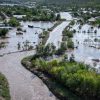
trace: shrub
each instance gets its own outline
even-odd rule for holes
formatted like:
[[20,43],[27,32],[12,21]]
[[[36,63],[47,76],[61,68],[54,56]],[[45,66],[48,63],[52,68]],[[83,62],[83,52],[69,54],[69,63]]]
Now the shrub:
[[13,27],[19,26],[20,25],[19,21],[15,18],[11,18],[9,22],[9,25]]
[[74,44],[72,40],[70,39],[68,39],[67,42],[67,47],[73,49],[74,49]]
[[8,30],[9,29],[0,29],[0,36],[5,36],[7,34]]

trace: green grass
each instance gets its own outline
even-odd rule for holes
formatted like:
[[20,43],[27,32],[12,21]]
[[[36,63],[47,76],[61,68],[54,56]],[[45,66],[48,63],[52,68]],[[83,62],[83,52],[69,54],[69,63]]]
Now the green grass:
[[5,100],[10,100],[10,94],[7,80],[4,76],[5,75],[0,74],[0,97],[4,99]]

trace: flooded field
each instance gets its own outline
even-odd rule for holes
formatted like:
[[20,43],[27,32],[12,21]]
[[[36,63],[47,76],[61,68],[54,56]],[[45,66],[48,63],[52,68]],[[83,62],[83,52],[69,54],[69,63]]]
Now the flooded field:
[[[16,34],[17,30],[16,28],[10,30],[7,36],[9,38],[4,39],[0,39],[0,42],[4,42],[5,43],[5,47],[0,49],[0,54],[1,56],[4,52],[5,53],[13,52],[21,50],[25,50],[27,48],[25,47],[27,42],[28,46],[32,46],[33,50],[35,48],[39,41],[39,37],[38,36],[43,30],[43,29],[47,30],[47,29],[52,27],[54,24],[55,23],[47,22],[21,22],[21,26],[22,26],[21,28],[27,32],[23,32],[23,35],[19,34],[21,35],[18,35]],[[34,27],[38,27],[36,28],[29,28],[28,25],[33,25]],[[20,48],[18,50],[18,44],[20,44]]]
[[[72,54],[74,54],[75,58],[76,61],[83,62],[87,64],[89,64],[93,66],[94,68],[93,64],[95,63],[95,67],[98,69],[100,69],[100,62],[96,62],[92,60],[94,59],[95,60],[99,60],[100,58],[100,28],[96,27],[97,26],[92,26],[88,24],[85,24],[81,26],[80,25],[76,23],[71,29],[72,30],[76,30],[76,32],[74,34],[73,41],[76,48],[73,50],[66,53],[70,56]],[[61,15],[62,18],[68,20],[64,22],[53,30],[50,34],[50,36],[47,42],[48,43],[53,43],[56,47],[57,48],[59,47],[62,40],[62,32],[66,26],[68,26],[71,21],[72,20],[75,18],[72,18],[71,14],[66,12],[62,12]]]
[[[7,55],[0,57],[0,72],[2,72],[7,78],[10,86],[10,90],[12,98],[12,100],[56,100],[55,96],[50,97],[51,93],[48,89],[42,82],[39,78],[25,69],[24,68],[20,63],[22,58],[27,56],[32,55],[36,52],[34,50],[32,51],[18,52],[18,53]],[[16,35],[17,29],[15,28],[9,31],[9,32],[6,39],[0,39],[0,42],[4,42],[5,43],[5,47],[1,49],[0,50],[0,55],[6,53],[18,51],[26,49],[26,43],[34,48],[35,48],[39,41],[39,37],[37,36],[44,30],[42,29],[46,29],[46,30],[54,25],[54,23],[48,22],[21,22],[22,29],[27,31],[22,33],[24,34],[22,35]],[[77,61],[81,61],[89,64],[93,64],[94,62],[93,63],[92,59],[100,59],[100,49],[92,47],[89,46],[93,43],[93,42],[95,38],[100,39],[100,29],[97,29],[97,27],[92,28],[92,32],[88,32],[89,29],[90,31],[91,26],[86,24],[81,27],[83,28],[79,29],[79,24],[75,24],[72,29],[76,29],[76,33],[74,35],[73,40],[76,48],[72,51],[67,52],[69,55],[73,53]],[[73,18],[72,17],[69,13],[65,12],[63,12],[62,14],[61,12],[61,17],[67,20],[63,22],[54,29],[50,34],[50,36],[46,44],[50,43],[54,43],[54,44],[57,48],[59,47],[58,42],[61,42],[62,40],[62,32],[66,26],[68,26],[70,22]],[[32,25],[38,28],[29,28],[28,25]],[[98,62],[96,66],[97,67],[99,68],[100,67],[100,63]],[[18,43],[20,43],[20,49],[18,49]],[[95,35],[94,31],[97,30],[96,34]],[[90,41],[85,41],[88,40]],[[86,32],[83,32],[84,31]],[[25,94],[27,95],[24,95]]]
[[79,29],[80,25],[75,24],[72,29],[72,30],[74,29],[76,30],[76,34],[75,32],[73,39],[76,48],[75,47],[74,51],[70,52],[74,54],[76,61],[80,61],[84,62],[93,66],[94,62],[96,65],[94,66],[100,69],[100,62],[96,62],[92,60],[94,59],[95,60],[99,59],[97,60],[100,60],[100,28],[91,26],[91,25],[86,24],[81,27],[81,29]]

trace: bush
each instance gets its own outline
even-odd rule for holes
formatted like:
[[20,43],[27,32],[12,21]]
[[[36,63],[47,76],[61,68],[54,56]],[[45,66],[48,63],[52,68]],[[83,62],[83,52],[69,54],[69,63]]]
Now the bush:
[[96,100],[100,99],[100,75],[98,74],[96,74],[96,72],[92,70],[90,70],[89,66],[82,63],[72,62],[74,61],[68,62],[70,61],[64,62],[59,62],[55,60],[54,60],[50,62],[46,62],[45,60],[41,59],[35,59],[37,60],[33,60],[32,62],[34,66],[32,67],[35,67],[44,72],[47,72],[48,73],[56,79],[61,83],[62,83],[63,86],[67,87],[74,92],[75,92],[79,95],[83,95],[81,96],[88,98],[90,97],[97,98]]
[[0,76],[0,97],[4,99],[1,100],[5,99],[3,100],[10,100],[10,94],[7,80],[6,79],[1,73]]
[[15,18],[11,18],[9,21],[9,25],[13,27],[16,27],[20,25],[19,21]]
[[40,44],[40,45],[37,46],[37,53],[35,53],[41,57],[45,58],[49,56],[52,56],[55,52],[56,47],[52,44],[48,44],[45,46]]
[[72,40],[70,39],[68,39],[67,42],[67,47],[71,49],[74,49],[74,44]]
[[9,29],[0,29],[0,36],[5,36],[7,34],[8,30]]
[[67,38],[72,38],[73,36],[73,32],[66,29],[63,31],[63,35],[69,37]]
[[60,14],[57,14],[56,19],[57,21],[61,19],[61,18]]

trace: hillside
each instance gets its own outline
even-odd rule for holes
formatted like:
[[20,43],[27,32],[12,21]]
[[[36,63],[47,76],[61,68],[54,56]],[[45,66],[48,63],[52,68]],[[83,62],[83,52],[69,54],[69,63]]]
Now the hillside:
[[0,0],[0,2],[25,2],[30,1],[43,2],[51,4],[64,4],[75,3],[79,3],[77,4],[81,3],[79,4],[86,3],[91,3],[89,2],[94,3],[98,3],[99,2],[100,4],[100,0]]
[[99,7],[98,6],[100,7],[100,0],[0,0],[0,3],[6,2],[7,3],[15,3],[19,4],[32,1],[33,2],[38,2],[36,3],[40,5],[40,3],[43,5],[56,5],[64,7],[65,6],[75,6],[73,5],[82,6],[92,6],[97,7],[95,6]]

